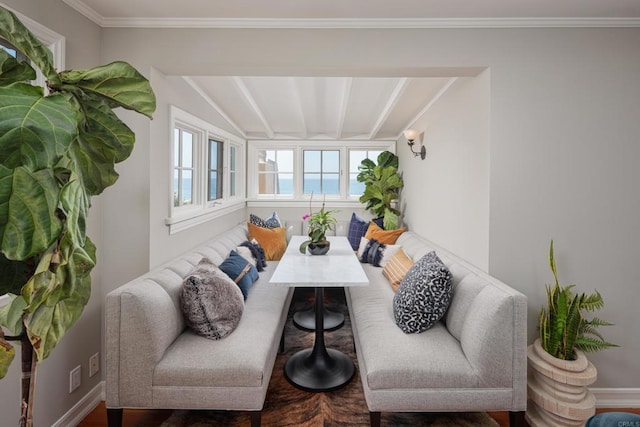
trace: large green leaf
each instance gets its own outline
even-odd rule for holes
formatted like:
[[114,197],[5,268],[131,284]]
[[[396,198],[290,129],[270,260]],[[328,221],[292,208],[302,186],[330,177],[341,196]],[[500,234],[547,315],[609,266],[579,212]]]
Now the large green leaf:
[[11,169],[23,165],[34,171],[55,165],[67,151],[71,143],[77,137],[77,112],[66,98],[59,94],[43,97],[42,89],[25,83],[16,83],[0,88],[0,162]]
[[89,195],[99,195],[106,188],[114,184],[118,177],[113,164],[123,161],[131,154],[135,140],[135,135],[111,110],[104,101],[83,99],[83,110],[85,114],[85,126],[80,128],[80,136],[72,145],[70,154],[76,164],[76,169]]
[[82,247],[85,243],[86,231],[86,222],[90,206],[90,198],[76,175],[72,174],[70,179],[61,190],[60,201],[61,208],[66,217],[66,235],[72,239],[73,245]]
[[0,379],[5,377],[8,371],[8,369],[15,355],[15,350],[12,345],[5,340],[4,334],[0,328]]
[[25,260],[47,249],[58,236],[62,229],[62,225],[57,213],[59,187],[52,171],[47,169],[33,172],[24,167],[14,169],[12,175],[6,175],[6,168],[0,167],[0,196],[7,197],[6,191],[9,187],[7,209],[3,207],[7,200],[0,200],[0,233],[2,253],[8,258],[14,260]]
[[23,324],[22,320],[24,312],[27,306],[22,296],[11,294],[9,294],[10,302],[4,306],[0,308],[0,325],[6,328],[9,332],[15,336],[20,335],[23,330]]
[[14,57],[10,55],[4,50],[0,48],[0,86],[5,86],[17,82],[32,80],[36,78],[35,70],[25,61],[18,62]]
[[[84,247],[61,247],[59,252],[71,254],[67,260],[64,256],[56,270],[56,282],[64,284],[55,292],[49,293],[45,304],[39,305],[33,312],[28,314],[24,319],[29,338],[33,345],[39,360],[45,359],[55,347],[67,331],[77,320],[81,315],[89,299],[91,291],[91,284],[90,273],[95,264],[95,247],[88,237]],[[71,244],[71,239],[63,239],[64,244]]]
[[155,96],[147,79],[128,63],[120,61],[86,70],[72,70],[59,73],[63,83],[60,89],[66,89],[75,92],[75,88],[81,89],[88,97],[97,96],[106,100],[112,105],[117,105],[140,113],[150,117],[155,110],[156,104]]
[[28,57],[42,72],[49,83],[55,86],[59,86],[59,78],[53,64],[53,56],[50,50],[42,44],[38,38],[33,35],[15,15],[15,14],[0,6],[0,36],[6,40]]

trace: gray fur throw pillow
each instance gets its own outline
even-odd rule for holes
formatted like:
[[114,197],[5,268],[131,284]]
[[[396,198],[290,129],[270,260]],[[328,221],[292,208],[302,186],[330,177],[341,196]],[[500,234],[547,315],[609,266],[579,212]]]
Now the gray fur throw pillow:
[[210,339],[218,340],[228,335],[234,331],[240,321],[244,308],[244,299],[240,288],[221,270],[208,259],[204,257],[193,271],[184,279],[181,297],[181,308],[187,325],[198,334]]

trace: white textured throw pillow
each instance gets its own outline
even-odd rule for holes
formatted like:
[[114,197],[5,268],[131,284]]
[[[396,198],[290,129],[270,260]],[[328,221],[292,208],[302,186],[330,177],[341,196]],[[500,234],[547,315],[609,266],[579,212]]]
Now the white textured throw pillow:
[[233,332],[239,323],[244,309],[244,299],[240,288],[221,270],[207,259],[203,258],[190,275],[184,279],[181,297],[181,308],[187,325],[197,333],[207,338],[216,340],[224,337]]

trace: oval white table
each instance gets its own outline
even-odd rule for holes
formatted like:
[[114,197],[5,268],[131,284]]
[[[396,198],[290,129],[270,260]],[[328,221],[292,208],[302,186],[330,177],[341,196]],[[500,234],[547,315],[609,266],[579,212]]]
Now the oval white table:
[[354,362],[347,355],[335,349],[326,348],[324,340],[324,309],[323,296],[325,287],[368,286],[369,281],[346,237],[338,236],[327,237],[331,243],[331,248],[327,254],[316,256],[300,253],[299,246],[308,237],[304,236],[293,236],[284,254],[270,280],[271,284],[282,286],[315,288],[315,338],[313,348],[301,350],[292,356],[285,364],[284,370],[285,376],[291,383],[306,391],[327,391],[340,388],[351,380],[355,372]]

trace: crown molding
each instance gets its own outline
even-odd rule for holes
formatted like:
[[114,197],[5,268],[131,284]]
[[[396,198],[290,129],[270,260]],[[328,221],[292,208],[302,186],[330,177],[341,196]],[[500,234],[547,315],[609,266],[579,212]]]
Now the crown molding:
[[63,0],[63,2],[95,23],[104,28],[104,22],[105,18],[96,11],[81,0]]
[[[102,18],[100,25],[104,27],[123,28],[210,28],[233,29],[422,29],[527,28],[588,28],[611,27],[640,27],[640,18],[414,18],[392,19],[385,18],[377,19],[279,19],[245,18]],[[64,0],[68,2],[79,0]]]
[[623,18],[615,17],[573,18],[412,18],[369,18],[355,19],[325,18],[315,19],[310,18],[290,19],[262,18],[182,18],[175,17],[163,18],[147,18],[143,17],[123,18],[104,17],[80,0],[62,0],[68,5],[100,26],[106,28],[209,28],[232,29],[435,29],[496,28],[561,28],[640,27],[640,17]]

